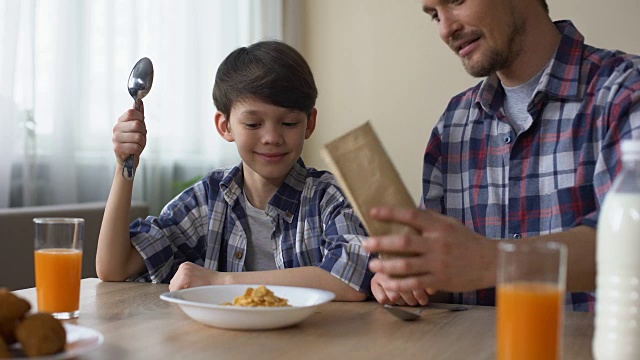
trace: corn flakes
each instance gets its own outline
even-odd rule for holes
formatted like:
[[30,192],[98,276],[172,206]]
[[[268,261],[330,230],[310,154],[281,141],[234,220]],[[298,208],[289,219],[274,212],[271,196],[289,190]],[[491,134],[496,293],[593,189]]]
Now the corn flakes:
[[223,303],[222,305],[250,307],[283,307],[290,306],[287,299],[278,297],[270,290],[264,286],[260,286],[255,289],[251,288],[252,287],[247,288],[244,295],[236,297],[232,303],[228,302]]

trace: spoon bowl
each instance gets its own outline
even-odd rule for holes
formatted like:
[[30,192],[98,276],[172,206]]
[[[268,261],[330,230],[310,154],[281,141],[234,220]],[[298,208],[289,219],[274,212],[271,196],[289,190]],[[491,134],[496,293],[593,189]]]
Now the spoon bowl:
[[146,57],[143,57],[135,64],[130,74],[127,85],[129,93],[136,102],[146,96],[151,88],[153,82],[154,72],[153,65],[150,59]]
[[[153,82],[154,72],[153,65],[150,59],[146,57],[143,57],[135,64],[130,74],[127,85],[129,93],[134,100],[134,109],[140,112],[141,106],[141,99],[145,97],[149,92]],[[133,181],[135,169],[134,171],[135,158],[133,154],[125,159],[123,171],[123,177],[128,180]]]

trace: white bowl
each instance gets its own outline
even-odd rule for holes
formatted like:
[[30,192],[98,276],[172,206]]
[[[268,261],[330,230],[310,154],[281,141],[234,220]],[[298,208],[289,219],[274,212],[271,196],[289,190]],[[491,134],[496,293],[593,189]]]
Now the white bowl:
[[234,298],[243,295],[248,287],[256,288],[261,285],[212,285],[174,291],[161,294],[160,299],[178,304],[185,313],[194,320],[207,325],[220,328],[238,330],[261,330],[281,328],[296,324],[309,317],[318,306],[331,301],[335,298],[335,294],[329,291],[317,289],[287,286],[265,286],[277,296],[288,300],[290,307],[247,307],[220,305],[226,302],[233,302]]

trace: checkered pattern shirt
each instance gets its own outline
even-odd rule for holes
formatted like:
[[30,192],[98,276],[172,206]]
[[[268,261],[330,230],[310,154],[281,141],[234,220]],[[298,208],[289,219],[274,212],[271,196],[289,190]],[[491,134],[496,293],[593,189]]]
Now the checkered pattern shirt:
[[[431,134],[424,157],[422,207],[433,209],[456,218],[478,233],[493,239],[516,239],[560,232],[579,225],[596,227],[599,209],[615,175],[621,170],[619,141],[628,138],[640,138],[640,57],[597,48],[584,44],[584,38],[570,21],[560,21],[555,24],[563,36],[554,57],[545,69],[528,106],[531,121],[519,133],[512,127],[503,109],[504,91],[498,77],[493,74],[477,85],[453,98]],[[492,288],[453,296],[453,301],[489,305],[495,304],[495,292]],[[567,295],[567,305],[576,310],[594,310],[594,293],[573,293]]]
[[[168,283],[182,262],[189,261],[216,271],[237,272],[243,271],[249,230],[243,195],[243,173],[241,164],[234,167],[214,171],[176,197],[164,208],[159,216],[136,220],[130,227],[131,242],[143,257],[147,268],[145,272],[132,280]],[[308,266],[317,266],[329,272],[355,289],[370,295],[370,282],[373,274],[368,270],[369,255],[361,246],[367,235],[363,224],[357,216],[332,175],[328,172],[307,168],[300,158],[264,210],[273,223],[272,239],[276,266],[280,269]]]

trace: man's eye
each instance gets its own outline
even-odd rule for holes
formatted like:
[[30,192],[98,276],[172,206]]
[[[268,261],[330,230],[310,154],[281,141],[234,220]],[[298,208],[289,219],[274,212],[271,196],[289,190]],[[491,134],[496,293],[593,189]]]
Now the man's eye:
[[429,12],[428,15],[431,19],[433,21],[439,22],[439,18],[437,12],[433,11],[434,12]]

